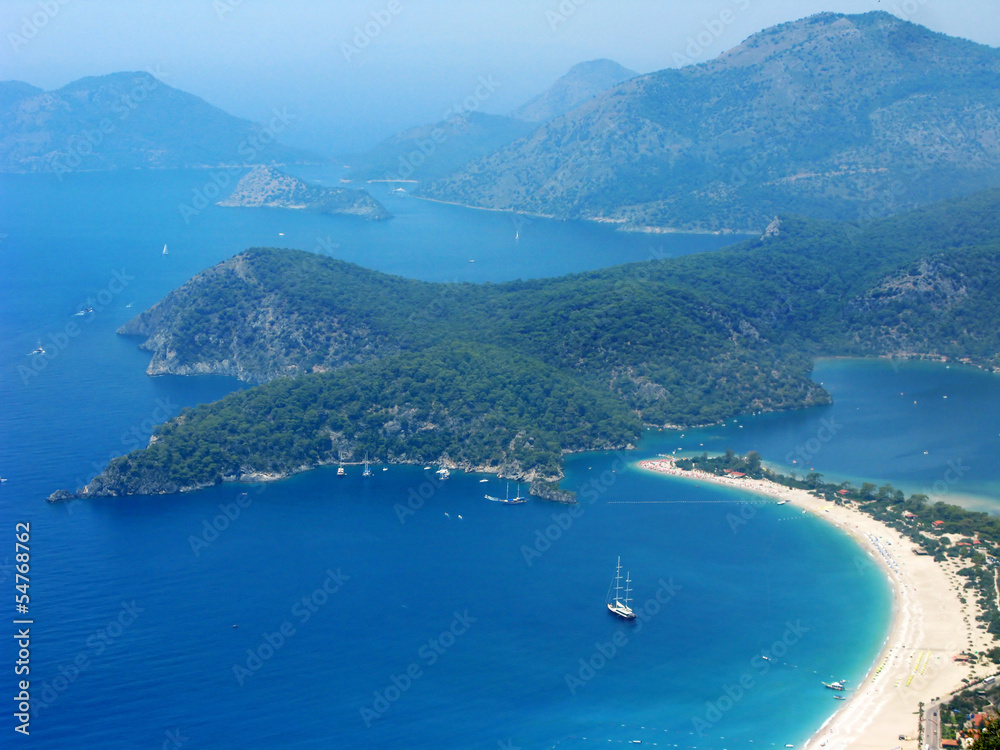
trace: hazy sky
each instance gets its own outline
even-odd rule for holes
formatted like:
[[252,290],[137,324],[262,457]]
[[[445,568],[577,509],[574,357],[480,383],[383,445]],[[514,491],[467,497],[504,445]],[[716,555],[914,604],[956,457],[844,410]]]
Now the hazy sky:
[[[944,33],[1000,47],[1000,17],[997,0],[571,0],[157,0],[0,0],[0,79],[19,79],[50,90],[84,76],[127,70],[151,70],[169,84],[198,95],[234,114],[262,120],[273,107],[284,108],[298,118],[285,140],[334,153],[364,148],[409,125],[439,120],[449,107],[480,91],[483,112],[506,113],[545,88],[577,62],[606,56],[641,73],[678,65],[679,55],[697,62],[709,59],[763,28],[825,10],[852,13],[881,9]],[[480,77],[490,82],[489,91],[480,85]]]

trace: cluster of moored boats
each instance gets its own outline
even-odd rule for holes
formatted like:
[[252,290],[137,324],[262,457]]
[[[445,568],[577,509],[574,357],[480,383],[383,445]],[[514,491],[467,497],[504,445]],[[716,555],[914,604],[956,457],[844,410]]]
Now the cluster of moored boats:
[[[370,467],[368,455],[366,454],[362,476],[368,478],[373,476],[373,472]],[[345,477],[347,474],[346,470],[343,465],[340,465],[337,470],[337,477]],[[381,471],[387,471],[389,467],[383,467]]]

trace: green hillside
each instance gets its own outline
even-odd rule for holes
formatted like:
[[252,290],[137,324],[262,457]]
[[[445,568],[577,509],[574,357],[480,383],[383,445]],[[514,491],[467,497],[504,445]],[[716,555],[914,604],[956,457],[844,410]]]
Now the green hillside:
[[846,221],[905,211],[919,205],[1000,185],[1000,145],[994,113],[1000,108],[1000,50],[938,33],[883,12],[855,15],[824,13],[764,30],[711,61],[658,71],[626,81],[522,138],[421,189],[429,197],[481,207],[529,212],[561,218],[601,218],[632,228],[763,230],[777,213],[794,213]]
[[265,473],[281,475],[365,453],[380,461],[444,461],[499,470],[511,476],[557,478],[563,451],[624,446],[638,439],[641,424],[708,424],[750,411],[800,408],[829,402],[829,395],[809,379],[812,358],[819,355],[922,356],[962,359],[1000,370],[1000,329],[995,301],[1000,290],[1000,191],[992,191],[864,225],[847,225],[784,216],[765,237],[707,254],[645,262],[560,278],[498,284],[438,284],[393,277],[322,256],[291,250],[251,249],[206,271],[122,328],[121,333],[144,336],[152,373],[227,373],[263,385],[185,413],[160,428],[151,447],[118,459],[86,491],[91,494],[171,491]]

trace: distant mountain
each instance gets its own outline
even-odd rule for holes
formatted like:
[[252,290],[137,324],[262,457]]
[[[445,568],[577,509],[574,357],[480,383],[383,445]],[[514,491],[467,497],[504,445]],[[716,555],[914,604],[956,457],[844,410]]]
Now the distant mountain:
[[259,207],[293,209],[328,214],[351,215],[370,220],[383,220],[392,217],[383,205],[363,190],[312,186],[292,176],[270,167],[259,166],[243,176],[231,194],[216,205],[227,207]]
[[351,160],[352,176],[358,179],[375,180],[432,180],[459,169],[469,162],[508,144],[532,131],[535,126],[513,118],[471,111],[461,113],[441,122],[410,128],[383,141],[370,151]]
[[512,117],[529,122],[540,123],[565,114],[582,103],[626,80],[636,77],[638,73],[622,66],[616,62],[606,59],[599,59],[576,64],[550,88],[532,99],[511,113]]
[[776,213],[788,211],[841,220],[887,214],[938,199],[1000,184],[1000,50],[932,32],[881,11],[860,15],[822,14],[764,30],[712,61],[637,77],[617,86],[502,149],[419,191],[429,197],[476,206],[539,213],[557,217],[611,220],[633,229],[762,230]]
[[430,181],[443,177],[462,168],[469,163],[496,151],[535,130],[540,122],[562,114],[599,93],[637,74],[610,60],[595,60],[576,65],[550,88],[507,116],[486,114],[473,110],[465,110],[436,123],[418,126],[401,132],[383,141],[371,150],[351,159],[352,174],[356,179],[375,180],[407,180]]
[[23,100],[36,95],[44,93],[42,89],[20,81],[2,81],[0,84],[0,113],[5,112],[14,105]]
[[317,158],[303,151],[279,145],[274,139],[296,118],[278,110],[264,126],[228,114],[196,96],[171,87],[146,72],[126,72],[81,79],[49,93],[20,82],[0,83],[0,172],[64,172],[78,170],[196,167],[313,161]]

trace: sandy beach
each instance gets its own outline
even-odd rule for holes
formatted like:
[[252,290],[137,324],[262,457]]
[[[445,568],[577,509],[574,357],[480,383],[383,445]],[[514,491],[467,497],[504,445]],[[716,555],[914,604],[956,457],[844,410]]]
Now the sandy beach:
[[[996,672],[995,666],[974,666],[953,660],[962,650],[983,651],[995,645],[991,636],[982,629],[976,619],[980,612],[974,593],[962,590],[966,579],[957,575],[959,565],[952,561],[938,564],[930,556],[916,554],[913,543],[865,513],[818,498],[805,490],[791,489],[766,480],[720,477],[698,471],[681,471],[669,457],[638,462],[639,468],[695,481],[726,485],[786,501],[829,522],[851,535],[887,575],[893,588],[893,623],[882,650],[862,682],[845,690],[843,704],[804,746],[810,749],[886,750],[917,747],[919,706],[963,686],[963,678],[979,679]],[[967,593],[965,605],[959,598]]]

